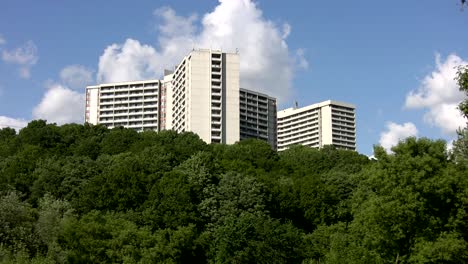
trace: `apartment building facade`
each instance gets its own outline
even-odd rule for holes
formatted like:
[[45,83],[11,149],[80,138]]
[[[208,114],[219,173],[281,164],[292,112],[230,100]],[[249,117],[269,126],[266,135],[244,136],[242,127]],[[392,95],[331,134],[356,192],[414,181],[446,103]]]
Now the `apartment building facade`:
[[356,150],[356,133],[355,106],[351,104],[328,100],[326,101],[300,108],[290,108],[279,111],[277,115],[278,119],[277,123],[278,129],[277,133],[278,141],[278,151],[285,150],[292,145],[299,144],[316,148],[320,148],[326,145],[333,145],[341,149]]
[[206,143],[219,143],[232,144],[240,140],[239,123],[239,55],[236,53],[224,53],[220,51],[208,50],[196,50],[187,55],[176,68],[173,74],[172,81],[172,118],[171,127],[166,127],[178,132],[191,131],[198,134]]
[[273,149],[277,150],[277,112],[276,99],[265,94],[242,88],[240,90],[240,139],[254,138],[266,141],[271,145]]
[[145,81],[127,82],[103,84],[86,87],[86,103],[85,122],[93,124],[101,124],[111,128],[121,126],[134,129],[138,131],[149,130],[160,131],[160,97],[159,92],[162,82],[159,80],[149,80]]
[[93,124],[102,124],[110,128],[121,126],[134,129],[138,131],[171,129],[179,132],[190,131],[196,133],[207,143],[219,143],[232,144],[240,140],[239,117],[239,55],[235,53],[225,53],[213,50],[193,50],[175,67],[174,71],[165,71],[163,80],[153,80],[103,84],[86,87],[86,105],[85,122]]

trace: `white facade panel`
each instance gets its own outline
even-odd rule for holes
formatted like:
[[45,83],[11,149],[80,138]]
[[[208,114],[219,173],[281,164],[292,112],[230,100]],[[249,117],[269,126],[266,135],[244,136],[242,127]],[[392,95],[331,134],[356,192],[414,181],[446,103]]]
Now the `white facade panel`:
[[321,114],[320,122],[321,138],[320,147],[322,147],[326,145],[331,145],[333,144],[332,131],[332,111],[331,105],[325,105],[327,106],[322,106],[320,110]]
[[172,111],[173,104],[172,100],[173,96],[172,82],[173,78],[173,73],[166,73],[161,84],[160,109],[161,114],[160,121],[160,130],[172,130],[172,117],[173,109]]
[[233,144],[240,140],[240,130],[239,123],[240,125],[239,98],[239,90],[240,80],[239,71],[240,73],[239,64],[240,66],[239,56],[236,54],[225,54],[224,58],[225,62],[223,67],[225,74],[225,90],[224,88],[225,96],[225,120],[224,124],[225,142],[227,144]]
[[99,87],[95,86],[93,87],[88,87],[90,88],[86,90],[86,105],[85,122],[88,123],[95,125],[98,124],[98,117],[99,97]]
[[211,91],[211,53],[208,51],[200,51],[198,52],[192,52],[191,57],[188,61],[189,73],[188,83],[189,109],[188,116],[189,120],[187,128],[187,131],[191,131],[199,135],[201,139],[208,143],[211,143],[211,102],[210,98],[211,96],[210,89]]

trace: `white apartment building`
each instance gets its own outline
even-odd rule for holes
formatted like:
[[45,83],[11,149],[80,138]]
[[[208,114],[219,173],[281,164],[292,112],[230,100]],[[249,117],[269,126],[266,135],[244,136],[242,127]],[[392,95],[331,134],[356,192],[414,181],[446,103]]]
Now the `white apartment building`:
[[289,146],[297,144],[313,147],[320,148],[326,145],[333,145],[341,149],[356,150],[356,134],[355,111],[355,106],[350,104],[328,100],[326,101],[300,108],[290,108],[279,111],[277,115],[278,119],[277,123],[278,127],[277,135],[278,139],[278,151],[286,150]]
[[219,143],[232,144],[240,140],[239,117],[239,55],[235,53],[225,53],[213,50],[194,50],[183,59],[180,64],[175,67],[174,71],[165,71],[163,80],[154,80],[103,84],[86,87],[86,105],[85,122],[93,124],[102,124],[110,128],[121,126],[134,129],[140,131],[149,129],[157,131],[171,129],[179,132],[190,131],[196,133],[207,143]]
[[241,88],[240,91],[240,139],[253,138],[260,139],[266,141],[276,150],[277,146],[277,114],[276,99],[265,94]]
[[93,124],[102,124],[110,128],[121,126],[134,129],[138,131],[149,130],[160,130],[159,113],[160,106],[159,91],[161,84],[161,80],[149,80],[145,81],[127,82],[103,84],[86,87],[86,103],[85,122]]

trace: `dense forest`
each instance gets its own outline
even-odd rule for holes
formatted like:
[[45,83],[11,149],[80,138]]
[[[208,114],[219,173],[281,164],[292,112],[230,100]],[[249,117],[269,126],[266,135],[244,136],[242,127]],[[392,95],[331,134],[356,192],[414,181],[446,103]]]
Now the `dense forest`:
[[468,262],[468,193],[467,160],[461,155],[447,154],[445,142],[410,138],[393,148],[393,155],[376,146],[376,161],[355,152],[326,147],[321,150],[297,146],[280,153],[273,151],[267,143],[255,140],[245,140],[233,145],[206,144],[194,133],[177,134],[171,131],[138,133],[129,129],[119,128],[110,130],[101,126],[71,124],[60,126],[37,120],[31,122],[17,134],[12,128],[0,129],[0,257],[2,263],[306,263],[460,263]]
[[[130,129],[118,128],[110,130],[102,126],[70,124],[59,126],[35,119],[17,133],[11,128],[0,129],[0,263],[400,263],[468,263],[468,128],[461,130],[449,153],[443,140],[409,138],[401,142],[388,153],[378,145],[374,151],[376,160],[352,151],[338,150],[330,146],[319,149],[297,146],[280,153],[274,152],[266,142],[248,139],[232,145],[206,144],[194,133],[178,134],[172,131],[138,133]],[[468,94],[468,67],[457,78],[462,91]],[[468,99],[458,107],[468,118]]]

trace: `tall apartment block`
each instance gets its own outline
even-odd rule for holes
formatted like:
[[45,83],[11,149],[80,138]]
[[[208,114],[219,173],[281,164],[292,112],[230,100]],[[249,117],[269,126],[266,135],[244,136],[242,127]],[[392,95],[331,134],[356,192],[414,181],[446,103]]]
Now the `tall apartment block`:
[[232,144],[240,140],[239,83],[239,55],[235,53],[224,53],[220,51],[208,50],[194,50],[184,58],[174,71],[165,71],[163,80],[154,80],[103,84],[86,87],[86,105],[85,122],[93,124],[102,124],[110,128],[121,126],[134,129],[140,131],[149,129],[157,131],[165,129],[171,129],[178,132],[191,131],[197,134],[207,143],[221,143]]
[[219,51],[207,50],[197,50],[192,52],[184,58],[180,64],[176,67],[172,77],[172,118],[171,127],[167,127],[178,132],[191,131],[197,134],[207,143],[219,143],[232,144],[240,140],[239,123],[239,55],[232,53],[223,53]]
[[341,149],[356,150],[355,106],[348,104],[330,100],[300,108],[289,108],[284,110],[278,111],[278,151],[282,151],[295,144],[299,144],[312,147],[320,148],[326,145],[333,145]]
[[277,114],[276,99],[265,94],[241,88],[240,91],[240,139],[251,138],[260,139],[266,141],[276,150],[277,146]]

